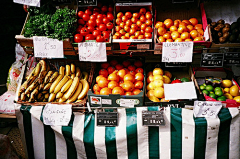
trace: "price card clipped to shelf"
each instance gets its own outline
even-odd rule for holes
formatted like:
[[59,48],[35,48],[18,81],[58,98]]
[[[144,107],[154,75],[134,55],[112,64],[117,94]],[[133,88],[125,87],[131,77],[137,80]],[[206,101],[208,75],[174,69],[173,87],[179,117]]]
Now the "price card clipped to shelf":
[[40,7],[40,0],[13,0],[14,3],[17,3],[26,5]]
[[179,62],[165,62],[165,67],[187,67],[187,63]]
[[107,43],[93,42],[84,42],[82,43],[78,43],[79,60],[79,61],[83,61],[100,62],[105,62],[107,61],[106,44]]
[[120,99],[120,106],[122,107],[126,107],[133,108],[134,106],[135,100],[133,99]]
[[227,52],[229,53],[224,53],[224,65],[240,65],[240,52]]
[[221,102],[211,101],[194,101],[194,107],[193,112],[194,110],[194,116],[197,117],[203,117],[216,118],[218,114],[222,107],[222,103]]
[[224,55],[223,53],[203,53],[201,59],[201,67],[223,67]]
[[165,125],[164,114],[163,110],[159,111],[142,111],[142,122],[143,126],[156,126]]
[[193,42],[170,42],[172,43],[167,42],[163,42],[162,55],[162,62],[192,62],[193,46]]
[[113,111],[109,112],[111,111],[107,112],[102,109],[101,111],[97,110],[97,126],[118,126],[118,114],[117,109],[113,109]]
[[47,103],[43,110],[43,123],[46,125],[55,125],[55,126],[59,125],[63,126],[67,126],[71,118],[72,110],[72,105],[68,104],[61,104],[63,105]]
[[58,39],[54,39],[45,37],[34,36],[33,38],[34,50],[34,57],[43,58],[64,58],[63,47],[63,41],[59,41]]

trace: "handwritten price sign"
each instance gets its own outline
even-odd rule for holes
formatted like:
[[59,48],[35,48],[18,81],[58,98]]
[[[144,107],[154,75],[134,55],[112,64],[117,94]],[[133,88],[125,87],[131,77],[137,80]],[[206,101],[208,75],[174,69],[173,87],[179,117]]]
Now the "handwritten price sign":
[[14,3],[17,3],[26,5],[40,7],[40,0],[13,0]]
[[84,42],[82,43],[78,43],[79,57],[79,61],[83,61],[100,62],[105,62],[107,61],[106,44],[107,43],[91,42]]
[[71,117],[72,111],[72,105],[68,104],[64,105],[62,105],[47,103],[43,110],[43,123],[46,125],[60,125],[64,126],[68,125],[69,122]]
[[35,36],[33,37],[34,51],[34,55],[35,57],[46,58],[64,58],[63,47],[63,41],[60,41],[56,39],[46,38],[48,37],[41,37]]
[[163,42],[162,55],[162,62],[192,62],[193,46],[193,42]]
[[194,116],[197,117],[203,117],[216,118],[218,114],[222,107],[222,103],[220,102],[203,101],[195,101],[194,104]]

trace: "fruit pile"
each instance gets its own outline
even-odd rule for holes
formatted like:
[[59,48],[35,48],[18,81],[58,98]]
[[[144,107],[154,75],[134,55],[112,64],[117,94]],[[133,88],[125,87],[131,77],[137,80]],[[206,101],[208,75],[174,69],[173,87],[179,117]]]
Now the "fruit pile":
[[211,33],[212,31],[213,42],[216,43],[222,43],[229,42],[233,43],[235,42],[240,43],[240,18],[238,18],[236,22],[234,22],[230,25],[229,23],[225,23],[225,21],[221,19],[216,22],[212,22],[212,20],[210,19],[208,19],[208,23],[210,23]]
[[82,101],[85,96],[86,96],[89,89],[89,83],[87,82],[88,76],[88,72],[81,72],[80,67],[76,67],[76,69],[74,64],[59,67],[59,72],[57,71],[50,70],[50,66],[43,60],[41,60],[27,77],[24,83],[22,84],[18,93],[19,101],[27,102],[57,102],[62,103],[64,102],[69,103],[78,102]]
[[168,84],[171,83],[172,74],[168,71],[164,71],[160,68],[156,68],[152,71],[148,72],[147,77],[147,96],[149,99],[150,100],[154,102],[165,102],[169,100],[165,100],[164,95],[164,90],[163,85],[164,83]]
[[132,13],[129,11],[124,13],[122,12],[118,12],[117,15],[115,22],[115,32],[113,36],[113,39],[151,39],[152,37],[153,28],[152,27],[152,16],[151,12],[146,10],[145,8],[141,8],[139,11],[139,12]]
[[83,41],[86,40],[96,40],[96,42],[109,42],[110,35],[112,31],[111,31],[113,27],[113,18],[114,20],[113,11],[113,7],[109,5],[109,6],[103,5],[105,6],[99,7],[89,7],[84,11],[79,11],[77,15],[78,15],[78,27],[76,31],[77,33],[74,37],[74,42],[78,43]]
[[232,81],[227,79],[225,80],[223,80],[221,85],[219,88],[219,86],[214,88],[212,85],[206,85],[205,83],[201,85],[200,84],[200,88],[204,94],[210,97],[219,101],[226,101],[226,99],[232,99],[239,103],[240,103],[240,98],[239,89],[237,85],[233,85]]
[[99,72],[99,74],[96,78],[96,83],[93,87],[94,94],[107,95],[111,94],[130,95],[136,95],[143,91],[144,79],[144,72],[142,66],[143,66],[142,62],[137,60],[132,63],[128,60],[124,61],[120,64],[117,60],[112,60],[108,63],[106,62],[101,64],[101,68]]
[[182,20],[182,21],[178,19],[173,21],[172,19],[167,19],[163,22],[156,22],[155,27],[157,30],[158,40],[161,42],[173,42],[192,41],[204,41],[203,36],[204,33],[202,24],[199,24],[197,19],[195,18],[191,18],[188,20]]

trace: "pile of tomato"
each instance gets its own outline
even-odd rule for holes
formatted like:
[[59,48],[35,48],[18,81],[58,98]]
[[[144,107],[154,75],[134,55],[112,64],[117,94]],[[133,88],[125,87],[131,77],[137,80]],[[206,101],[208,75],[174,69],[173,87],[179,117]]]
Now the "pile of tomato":
[[140,12],[135,12],[133,13],[129,11],[124,13],[122,12],[118,12],[116,17],[115,24],[115,32],[113,36],[113,39],[151,39],[153,30],[152,27],[153,22],[152,21],[152,16],[151,12],[146,10],[145,8],[142,8],[138,11]]
[[173,42],[192,41],[204,41],[203,36],[204,33],[202,24],[199,24],[197,19],[195,18],[191,18],[188,20],[182,20],[182,21],[178,19],[173,21],[172,19],[167,19],[163,22],[156,22],[155,27],[157,30],[158,40],[161,42]]
[[85,10],[84,11],[80,11],[77,13],[78,17],[78,26],[76,30],[76,33],[74,37],[74,42],[79,43],[77,42],[81,42],[85,40],[96,40],[96,42],[109,42],[110,34],[113,27],[113,18],[114,20],[113,12],[114,8],[110,5],[109,6],[103,5],[105,6],[98,5],[98,7],[94,7],[90,6]]
[[144,80],[144,76],[143,65],[141,61],[137,60],[131,63],[131,61],[127,60],[126,60],[121,63],[117,63],[119,62],[115,60],[111,60],[109,63],[107,62],[101,64],[101,69],[99,70],[99,74],[96,78],[96,83],[93,87],[93,90],[94,94],[107,95],[111,94],[130,95],[136,95],[143,91]]

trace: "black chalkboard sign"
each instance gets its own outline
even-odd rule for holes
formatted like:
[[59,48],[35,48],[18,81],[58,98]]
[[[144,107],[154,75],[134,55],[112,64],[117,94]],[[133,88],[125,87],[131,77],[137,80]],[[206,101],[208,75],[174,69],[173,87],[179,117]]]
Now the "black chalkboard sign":
[[118,126],[118,113],[116,112],[98,112],[97,115],[97,126]]
[[204,53],[202,54],[201,63],[201,67],[223,67],[224,58],[224,54],[222,53]]
[[181,62],[165,62],[165,67],[187,67],[187,63]]
[[142,121],[143,126],[156,126],[165,125],[164,116],[163,111],[142,111]]
[[240,52],[227,52],[229,53],[224,53],[224,65],[240,65]]
[[79,7],[92,6],[97,6],[97,0],[78,0],[78,5]]

